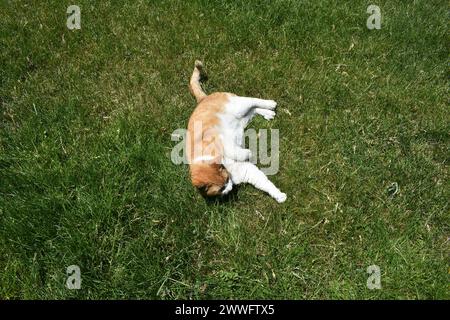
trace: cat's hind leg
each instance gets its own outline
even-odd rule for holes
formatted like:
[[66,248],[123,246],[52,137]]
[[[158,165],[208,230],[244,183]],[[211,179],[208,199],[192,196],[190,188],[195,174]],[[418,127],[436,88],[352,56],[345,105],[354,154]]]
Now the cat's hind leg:
[[277,104],[275,101],[248,97],[233,96],[229,98],[229,103],[227,104],[227,108],[230,113],[234,114],[237,118],[241,118],[246,116],[252,109],[257,108],[270,110],[274,110]]
[[255,108],[255,113],[260,115],[264,117],[267,120],[272,120],[275,116],[276,115],[275,111],[266,109],[259,108]]

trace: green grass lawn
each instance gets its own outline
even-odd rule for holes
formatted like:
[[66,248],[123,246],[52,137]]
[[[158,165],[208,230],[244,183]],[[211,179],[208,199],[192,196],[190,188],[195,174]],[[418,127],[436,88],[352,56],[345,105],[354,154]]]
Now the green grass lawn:
[[[448,2],[428,0],[406,1],[280,1],[134,1],[129,3],[79,0],[46,2],[1,1],[0,14],[0,299],[132,298],[159,299],[263,298],[284,299],[449,299],[449,173],[450,123],[448,103]],[[190,184],[187,166],[171,163],[172,131],[185,127],[196,102],[187,89],[195,58],[203,60],[209,75],[206,92],[222,91],[276,100],[279,108],[275,120],[254,119],[250,127],[280,129],[280,171],[270,179],[289,197],[282,205],[247,184],[227,201],[205,201]],[[367,30],[367,7],[371,3],[381,7],[382,30]],[[81,269],[81,290],[70,290],[65,287],[67,266],[78,265]],[[81,7],[81,30],[68,30],[66,8],[72,3]],[[369,290],[366,285],[369,265],[381,267],[381,290]],[[400,189],[396,195],[389,193],[389,186],[396,182]]]

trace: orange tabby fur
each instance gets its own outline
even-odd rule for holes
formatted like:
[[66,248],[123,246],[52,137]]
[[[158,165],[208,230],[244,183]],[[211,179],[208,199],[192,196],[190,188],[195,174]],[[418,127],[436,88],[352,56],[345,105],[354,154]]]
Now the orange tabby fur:
[[[187,146],[187,156],[190,167],[190,172],[192,184],[200,190],[205,196],[213,196],[220,195],[220,192],[230,178],[228,172],[221,163],[223,152],[223,145],[221,141],[216,128],[219,121],[217,114],[222,111],[228,99],[226,93],[214,93],[210,95],[206,95],[202,89],[199,82],[202,71],[202,63],[196,60],[195,67],[190,82],[190,90],[196,99],[198,104],[191,116],[188,123]],[[200,156],[211,156],[212,160],[195,160]],[[195,154],[195,148],[201,148],[204,153]],[[201,130],[193,130],[197,127],[199,123],[201,126]]]

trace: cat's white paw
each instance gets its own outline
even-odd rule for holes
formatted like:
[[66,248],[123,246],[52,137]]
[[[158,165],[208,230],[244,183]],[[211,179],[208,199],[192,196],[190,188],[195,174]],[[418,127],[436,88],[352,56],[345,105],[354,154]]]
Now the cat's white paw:
[[248,161],[252,156],[252,154],[251,150],[247,149],[242,149],[240,152],[239,156],[237,158],[238,161]]
[[288,196],[284,193],[280,193],[280,194],[274,197],[275,199],[278,203],[282,203],[286,201],[287,197]]
[[252,154],[251,150],[247,149],[246,152],[247,150],[246,158],[245,156],[245,161],[247,161],[251,159],[252,158]]
[[270,110],[266,110],[265,114],[262,116],[267,120],[271,120],[275,117],[276,113],[274,111]]
[[260,108],[256,108],[255,111],[255,113],[260,115],[264,117],[267,120],[272,120],[275,116],[276,115],[275,111],[267,109]]
[[267,108],[272,110],[276,108],[277,104],[274,100],[266,100],[266,104]]

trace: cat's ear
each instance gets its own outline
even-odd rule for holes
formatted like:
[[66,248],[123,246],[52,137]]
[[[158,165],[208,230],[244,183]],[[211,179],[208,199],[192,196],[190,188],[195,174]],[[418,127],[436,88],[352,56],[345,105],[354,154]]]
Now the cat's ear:
[[210,185],[206,190],[206,194],[209,196],[216,196],[221,194],[221,187],[217,185]]

